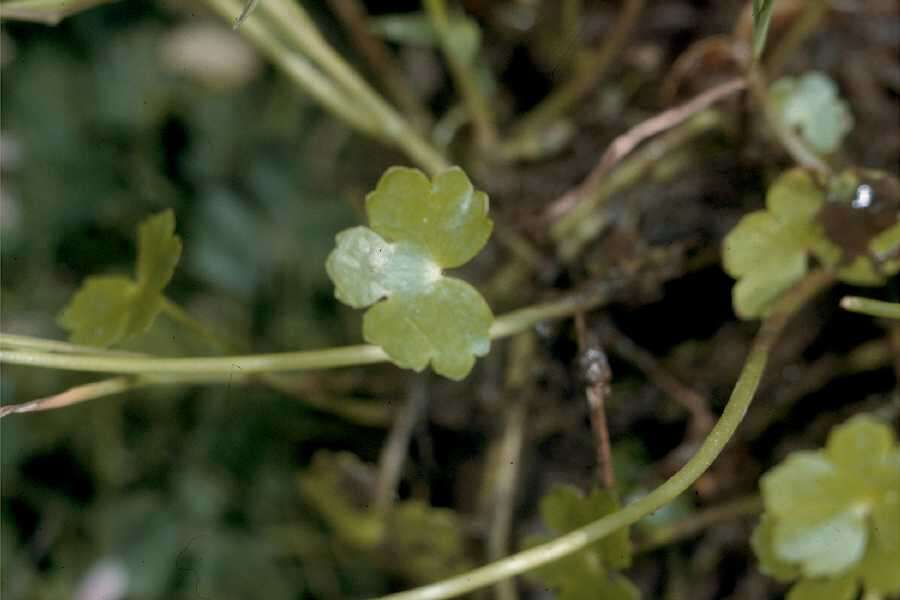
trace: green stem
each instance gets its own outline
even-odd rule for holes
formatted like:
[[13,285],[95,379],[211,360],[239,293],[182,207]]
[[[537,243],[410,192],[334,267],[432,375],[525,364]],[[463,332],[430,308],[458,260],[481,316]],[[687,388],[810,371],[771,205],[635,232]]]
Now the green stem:
[[163,302],[162,311],[176,322],[201,337],[213,347],[221,353],[234,352],[239,345],[220,336],[179,306],[167,298],[164,298]]
[[261,7],[261,11],[270,14],[272,23],[301,51],[307,55],[327,73],[339,87],[376,120],[380,136],[401,149],[424,169],[435,175],[450,166],[446,159],[431,144],[421,137],[412,125],[383,99],[326,41],[302,5],[292,0],[268,0]]
[[479,145],[483,148],[489,147],[495,144],[497,139],[497,132],[492,111],[485,97],[482,93],[471,64],[463,62],[451,47],[451,35],[449,14],[444,0],[424,0],[424,4],[432,24],[439,37],[441,49],[447,62],[452,76],[474,125]]
[[14,19],[39,22],[50,25],[56,25],[64,18],[99,5],[108,3],[115,0],[18,0],[0,4],[0,19]]
[[405,592],[385,596],[378,600],[439,600],[453,597],[491,585],[501,580],[530,571],[581,550],[616,531],[632,524],[670,502],[687,489],[701,476],[718,456],[732,437],[747,412],[760,381],[772,347],[792,315],[812,297],[831,283],[831,276],[823,272],[814,272],[784,295],[760,328],[738,380],[719,420],[691,460],[668,480],[647,495],[620,510],[547,543],[446,580]]
[[85,346],[59,341],[20,335],[0,333],[0,348],[28,350],[42,350],[46,351],[73,354],[133,356],[141,356],[139,353]]
[[[17,350],[0,350],[0,362],[66,370],[114,373],[195,374],[228,374],[238,372],[245,374],[334,368],[372,364],[387,361],[388,357],[380,347],[369,345],[357,345],[310,351],[202,358],[173,358],[77,355],[72,354],[64,355],[41,351]],[[580,311],[590,310],[608,301],[612,286],[598,284],[589,289],[572,293],[553,301],[514,311],[496,319],[490,331],[492,339],[507,337],[526,330],[539,322],[568,316]]]
[[851,312],[859,313],[875,317],[880,317],[892,319],[900,319],[900,303],[894,303],[879,301],[861,297],[847,296],[842,298],[840,304],[842,308]]
[[[301,54],[288,48],[272,33],[261,19],[254,18],[248,20],[241,25],[239,32],[252,42],[303,91],[309,95],[337,118],[364,134],[377,137],[381,129],[376,118],[354,99],[350,98],[332,81],[318,70]],[[207,0],[208,5],[230,22],[242,8],[238,0]]]

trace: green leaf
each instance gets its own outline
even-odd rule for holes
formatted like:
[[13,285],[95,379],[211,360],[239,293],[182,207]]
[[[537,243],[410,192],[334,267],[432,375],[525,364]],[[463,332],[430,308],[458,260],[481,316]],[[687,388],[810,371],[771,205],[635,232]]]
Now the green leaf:
[[766,510],[775,520],[773,535],[775,553],[780,559],[799,563],[807,576],[833,575],[845,570],[860,560],[864,553],[868,535],[865,514],[856,508],[859,492],[849,486],[845,475],[821,453],[797,452],[767,474],[761,482]]
[[797,565],[783,560],[777,555],[773,547],[774,542],[773,537],[774,519],[769,515],[764,515],[751,536],[751,546],[757,558],[761,572],[781,582],[789,582],[800,576],[800,570]]
[[787,600],[855,600],[859,586],[854,576],[842,576],[844,577],[831,578],[804,579],[793,585],[787,596]]
[[[630,600],[639,598],[639,591],[631,582],[612,570],[627,568],[631,564],[632,548],[627,528],[622,528],[584,550],[533,571],[533,575],[547,584],[560,589],[560,598],[575,600],[594,598],[608,598]],[[540,506],[540,512],[545,523],[557,534],[564,534],[583,526],[619,509],[619,504],[614,494],[605,490],[595,489],[586,498],[578,489],[571,486],[557,486],[543,497]],[[525,543],[530,546],[546,541],[546,537],[533,537]]]
[[182,245],[180,238],[174,234],[175,228],[175,220],[173,211],[169,209],[147,219],[138,226],[138,246],[137,275],[138,285],[146,290],[159,291],[165,288],[172,277],[181,255]]
[[764,48],[775,0],[754,0],[752,6],[753,28],[753,50],[754,58],[757,59],[761,56]]
[[326,269],[335,286],[337,299],[355,308],[371,307],[363,318],[363,337],[369,342],[381,346],[396,365],[420,371],[430,363],[436,372],[455,380],[462,379],[470,372],[476,357],[486,355],[490,347],[489,331],[493,318],[490,308],[478,292],[464,281],[444,276],[441,269],[460,266],[473,258],[487,242],[492,229],[487,196],[474,188],[460,168],[453,168],[435,177],[433,183],[419,170],[394,167],[387,171],[366,201],[371,228],[355,227],[339,233],[336,238],[337,245],[326,261]]
[[161,293],[171,278],[181,254],[181,241],[174,233],[174,215],[170,209],[151,217],[142,222],[138,229],[137,281],[121,276],[94,276],[87,278],[57,318],[59,325],[70,332],[70,341],[78,344],[102,347],[107,347],[122,341],[127,337],[147,332],[163,306],[164,298]]
[[826,154],[836,151],[844,137],[853,128],[853,119],[848,106],[839,96],[836,84],[826,75],[820,72],[809,72],[798,78],[786,77],[778,80],[771,87],[769,93],[769,101],[777,114],[786,127],[797,129],[808,144],[816,151]]
[[364,472],[369,468],[353,454],[346,452],[334,453],[327,451],[318,451],[314,457],[309,469],[298,477],[300,490],[303,497],[334,529],[339,539],[351,546],[362,549],[372,549],[384,539],[384,523],[370,508],[368,500],[368,491],[359,489],[358,482],[353,479],[355,473]]
[[886,424],[868,415],[859,415],[832,430],[824,450],[794,453],[763,477],[761,484],[766,512],[753,537],[753,547],[760,561],[761,570],[783,581],[804,576],[788,596],[793,599],[820,598],[853,598],[860,580],[868,591],[884,595],[900,592],[900,518],[900,452],[894,431]]
[[463,265],[477,255],[492,234],[493,222],[488,218],[489,204],[488,197],[484,192],[476,191],[462,169],[454,167],[435,177],[433,184],[419,169],[392,167],[380,179],[375,190],[366,197],[366,206],[371,228],[387,240],[413,242],[426,249],[437,264],[443,268],[453,268]]
[[736,313],[740,318],[748,319],[764,316],[771,305],[783,292],[803,277],[808,268],[807,248],[816,237],[816,228],[812,220],[824,201],[823,194],[806,172],[796,169],[784,173],[771,185],[767,195],[767,210],[753,212],[745,216],[729,233],[723,241],[723,267],[727,273],[738,280],[733,289],[733,305]]
[[411,581],[422,584],[442,579],[465,571],[471,568],[466,551],[463,525],[459,516],[452,509],[436,508],[417,499],[396,504],[387,517],[387,533],[384,544],[390,568]]

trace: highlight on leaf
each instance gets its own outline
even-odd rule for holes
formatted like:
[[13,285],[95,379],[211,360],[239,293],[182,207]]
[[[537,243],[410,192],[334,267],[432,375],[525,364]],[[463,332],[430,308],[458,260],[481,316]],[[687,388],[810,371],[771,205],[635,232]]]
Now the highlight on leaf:
[[486,194],[476,191],[463,171],[455,167],[436,176],[432,182],[418,169],[391,167],[365,199],[370,228],[359,226],[340,232],[336,238],[337,246],[327,258],[326,269],[335,286],[335,297],[354,308],[370,307],[363,317],[363,336],[369,342],[381,346],[396,365],[421,372],[430,362],[437,373],[456,380],[464,378],[473,367],[476,357],[486,355],[490,346],[489,330],[493,320],[493,313],[478,291],[464,281],[442,275],[443,269],[458,267],[468,262],[483,248],[491,234],[493,223],[488,217],[489,203]]
[[[609,598],[615,600],[636,600],[641,597],[638,588],[617,571],[631,566],[632,548],[628,528],[623,528],[583,550],[535,570],[532,575],[547,585],[558,589],[560,598],[567,600],[576,600],[592,598]],[[541,499],[540,512],[544,522],[555,534],[561,535],[577,529],[619,509],[620,505],[614,493],[604,489],[594,489],[586,496],[573,486],[564,485],[556,487]],[[533,536],[525,541],[525,546],[535,546],[547,541],[547,536]]]
[[796,581],[787,597],[792,600],[819,598],[855,598],[860,588],[879,597],[900,593],[900,518],[900,447],[890,426],[868,415],[860,415],[833,429],[823,450],[796,452],[761,478],[761,485],[765,512],[753,535],[752,544],[761,571],[783,582]]
[[138,253],[135,278],[113,275],[88,277],[58,317],[58,324],[70,333],[69,339],[72,343],[100,347],[108,347],[122,341],[127,337],[143,333],[149,329],[163,306],[164,300],[162,292],[171,279],[181,254],[182,246],[180,238],[174,233],[175,223],[174,212],[170,209],[150,217],[138,226]]

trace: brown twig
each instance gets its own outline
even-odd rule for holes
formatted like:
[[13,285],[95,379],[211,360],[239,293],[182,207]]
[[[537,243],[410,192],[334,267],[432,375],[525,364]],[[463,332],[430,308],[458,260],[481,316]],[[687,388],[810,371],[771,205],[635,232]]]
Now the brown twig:
[[727,81],[704,92],[685,103],[667,110],[633,127],[615,139],[604,152],[599,161],[582,183],[567,192],[551,204],[545,211],[546,220],[555,221],[573,209],[586,197],[591,196],[614,166],[630,153],[643,141],[670,129],[686,121],[691,117],[719,101],[745,88],[747,84],[743,77]]
[[144,384],[136,377],[116,377],[87,384],[73,387],[60,393],[18,404],[0,406],[0,418],[13,414],[43,411],[67,407],[76,404],[94,399],[119,393],[137,388]]
[[613,470],[610,441],[605,411],[605,404],[611,393],[611,384],[612,374],[606,355],[597,343],[589,341],[583,313],[577,312],[575,316],[576,333],[581,354],[581,368],[586,381],[585,393],[588,401],[590,419],[594,438],[597,457],[597,465],[600,481],[604,488],[612,490],[615,486],[615,478]]

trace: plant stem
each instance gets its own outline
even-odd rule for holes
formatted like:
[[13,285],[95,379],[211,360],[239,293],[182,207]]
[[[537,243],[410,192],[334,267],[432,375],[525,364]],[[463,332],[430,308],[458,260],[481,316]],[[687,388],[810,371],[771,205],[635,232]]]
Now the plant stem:
[[61,393],[19,404],[0,406],[0,418],[13,414],[43,411],[61,408],[98,398],[120,393],[140,387],[146,383],[139,381],[139,377],[129,376],[122,376],[73,387]]
[[408,79],[390,51],[379,37],[373,34],[369,27],[368,16],[366,9],[361,0],[328,0],[331,9],[343,23],[349,34],[351,40],[373,71],[379,76],[386,91],[409,117],[419,130],[424,131],[430,127],[431,117],[418,95],[408,83]]
[[56,25],[64,18],[99,5],[109,3],[116,0],[20,0],[0,3],[0,19],[14,19],[38,22],[49,25]]
[[43,350],[62,353],[131,356],[141,356],[140,353],[78,345],[60,341],[13,334],[0,334],[0,347],[6,347],[12,349],[35,350]]
[[678,541],[692,537],[707,528],[720,522],[758,513],[762,511],[762,499],[758,496],[750,496],[732,501],[700,511],[670,525],[654,530],[636,546],[635,552],[639,554],[649,552]]
[[766,62],[766,72],[769,77],[775,77],[782,71],[787,61],[793,53],[811,34],[815,32],[816,28],[828,12],[830,7],[826,0],[808,0],[803,13],[791,28],[782,38],[780,42],[770,53],[769,58]]
[[452,578],[405,592],[384,596],[379,600],[439,600],[449,598],[487,586],[509,577],[521,574],[579,551],[618,530],[632,524],[670,502],[687,489],[705,472],[731,439],[750,406],[774,344],[792,315],[817,293],[829,285],[832,280],[829,274],[819,271],[809,275],[784,295],[763,323],[755,339],[738,380],[720,418],[697,452],[685,466],[665,482],[647,495],[617,511],[549,542]]
[[465,62],[453,51],[451,39],[451,26],[447,8],[444,0],[424,0],[424,4],[432,24],[439,37],[441,49],[447,62],[452,76],[474,125],[479,146],[486,148],[495,144],[497,139],[497,132],[493,114],[486,99],[482,93],[471,64]]
[[[0,362],[66,370],[129,374],[154,373],[201,375],[241,373],[245,375],[281,371],[295,371],[365,365],[388,361],[388,357],[380,347],[369,345],[357,345],[310,351],[200,358],[163,358],[146,356],[110,356],[62,354],[33,350],[0,350]],[[492,339],[507,337],[526,330],[541,321],[555,319],[592,309],[608,301],[611,285],[607,283],[571,293],[553,301],[514,311],[496,319],[490,331]]]
[[840,306],[844,309],[851,312],[859,313],[875,317],[880,317],[892,319],[900,319],[900,303],[893,303],[853,296],[846,296],[841,299]]
[[220,352],[225,353],[233,351],[236,345],[218,335],[179,306],[167,298],[163,299],[162,311],[176,322],[197,334]]
[[274,26],[279,28],[298,49],[306,54],[313,60],[351,97],[370,114],[374,117],[378,124],[381,136],[402,150],[412,159],[431,174],[436,174],[446,169],[449,165],[445,158],[415,130],[413,126],[384,100],[326,41],[302,5],[292,0],[268,0],[260,8],[271,15]]
[[[325,76],[304,57],[296,51],[292,51],[270,32],[262,19],[254,18],[243,23],[238,32],[248,38],[303,91],[309,95],[337,118],[353,128],[367,135],[378,137],[380,129],[378,122],[364,107],[341,91],[329,78]],[[241,8],[238,0],[206,0],[210,7],[230,22]]]

